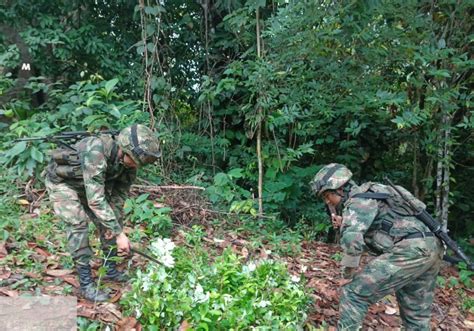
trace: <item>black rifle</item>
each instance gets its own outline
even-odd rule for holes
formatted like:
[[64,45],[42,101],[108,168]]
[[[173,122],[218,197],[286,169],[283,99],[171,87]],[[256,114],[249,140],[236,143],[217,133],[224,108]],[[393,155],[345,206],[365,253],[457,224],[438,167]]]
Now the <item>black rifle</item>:
[[409,200],[402,194],[389,178],[385,177],[385,179],[389,184],[409,205],[415,213],[415,217],[422,221],[437,237],[445,243],[447,247],[453,251],[457,256],[465,262],[470,270],[474,270],[474,265],[453,239],[451,239],[446,231],[442,228],[441,224],[437,221],[424,209],[421,210],[418,208]]
[[106,130],[104,131],[95,132],[95,133],[87,131],[66,131],[62,132],[57,135],[53,135],[36,137],[31,137],[21,138],[14,140],[15,142],[28,141],[39,141],[52,142],[66,147],[75,151],[76,149],[69,144],[64,141],[77,141],[82,139],[86,137],[95,136],[102,134],[110,134],[113,136],[119,135],[119,131],[115,130]]

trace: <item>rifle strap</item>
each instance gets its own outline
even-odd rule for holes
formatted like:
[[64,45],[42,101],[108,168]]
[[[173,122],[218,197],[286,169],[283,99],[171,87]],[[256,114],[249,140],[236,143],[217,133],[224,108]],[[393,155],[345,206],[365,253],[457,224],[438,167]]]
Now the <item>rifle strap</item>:
[[353,195],[352,198],[363,198],[381,200],[387,200],[390,196],[390,194],[386,193],[369,192],[365,192],[363,193],[358,193]]

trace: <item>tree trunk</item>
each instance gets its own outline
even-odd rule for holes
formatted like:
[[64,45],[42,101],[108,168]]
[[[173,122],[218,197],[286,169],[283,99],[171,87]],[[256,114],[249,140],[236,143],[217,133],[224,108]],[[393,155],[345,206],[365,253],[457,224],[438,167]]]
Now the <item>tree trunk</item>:
[[418,141],[417,134],[414,135],[413,150],[413,161],[412,182],[412,186],[413,194],[418,198],[420,197],[420,193],[418,183]]
[[[261,106],[259,104],[258,109],[258,118],[257,141],[257,146],[258,170],[258,197],[259,217],[263,217],[263,164],[261,152],[262,127],[263,115],[263,111]],[[256,14],[256,25],[257,47],[257,55],[259,59],[261,56],[261,41],[260,37],[259,16],[259,10],[257,7]]]
[[[15,85],[7,91],[2,95],[0,97],[0,105],[4,104],[15,98],[19,98],[19,97],[24,91],[24,87],[28,82],[29,78],[33,76],[32,65],[32,58],[28,47],[21,37],[18,31],[13,28],[9,26],[4,24],[0,24],[0,31],[3,31],[6,39],[9,42],[16,45],[18,47],[20,54],[20,61]],[[12,72],[15,68],[2,68],[2,72],[0,74],[5,74],[8,72]]]
[[438,149],[437,176],[436,174],[436,215],[438,220],[442,225],[444,230],[447,230],[449,206],[450,178],[450,171],[451,139],[451,117],[447,114],[443,114],[442,119],[440,136],[441,140]]

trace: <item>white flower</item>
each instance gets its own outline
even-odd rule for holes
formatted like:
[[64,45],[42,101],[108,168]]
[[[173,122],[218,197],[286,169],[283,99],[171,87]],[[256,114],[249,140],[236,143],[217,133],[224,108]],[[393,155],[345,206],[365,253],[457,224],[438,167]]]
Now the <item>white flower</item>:
[[291,277],[291,281],[296,283],[300,281],[300,277],[296,275],[294,275]]
[[168,238],[163,239],[159,238],[154,242],[151,244],[153,251],[159,256],[167,255],[172,252],[172,251],[175,247],[175,244]]
[[301,268],[301,272],[304,273],[306,272],[308,267],[305,265],[304,264]]
[[144,278],[143,280],[142,287],[143,291],[147,291],[151,288],[152,284],[149,278]]
[[140,307],[136,307],[138,308],[135,308],[135,315],[137,316],[135,316],[137,319],[141,317],[142,313],[142,309],[141,311]]
[[258,303],[254,305],[256,306],[254,307],[263,308],[264,308],[271,305],[271,302],[270,302],[266,300],[263,300]]
[[165,266],[170,268],[174,266],[175,262],[173,256],[169,255],[167,255],[162,257],[161,261]]
[[161,283],[163,283],[165,280],[168,274],[167,274],[165,269],[162,266],[156,273],[157,278],[158,276],[158,281]]
[[249,265],[244,265],[242,269],[242,273],[244,274],[248,274],[254,271],[255,271],[256,267],[256,265],[255,264],[251,262],[251,263],[247,264]]
[[175,262],[173,257],[171,254],[174,248],[175,248],[175,244],[169,239],[167,238],[163,239],[159,238],[156,241],[151,244],[151,249],[156,256],[159,261],[165,266],[170,268],[173,267]]
[[233,301],[233,299],[232,295],[228,294],[223,294],[222,296],[224,303],[224,305],[227,305]]
[[170,240],[172,239],[166,238],[163,240],[165,245],[166,250],[171,252],[175,247],[175,245],[173,241]]
[[206,302],[209,300],[210,294],[209,292],[204,293],[202,286],[199,284],[197,284],[196,288],[193,295],[193,301],[197,303],[201,303]]

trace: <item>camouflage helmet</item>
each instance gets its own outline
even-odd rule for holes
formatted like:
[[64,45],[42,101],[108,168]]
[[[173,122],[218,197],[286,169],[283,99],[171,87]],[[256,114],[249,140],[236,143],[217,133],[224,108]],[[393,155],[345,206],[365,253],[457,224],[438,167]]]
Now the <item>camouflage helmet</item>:
[[329,190],[335,190],[343,186],[350,180],[352,176],[352,172],[345,166],[340,164],[335,163],[331,163],[321,168],[310,183],[312,191],[317,195],[321,195],[324,191]]
[[135,124],[130,127],[128,127],[120,131],[117,140],[118,145],[123,151],[125,153],[131,157],[136,164],[140,166],[154,162],[159,158],[161,154],[159,150],[159,141],[152,131],[146,126],[139,124]]

